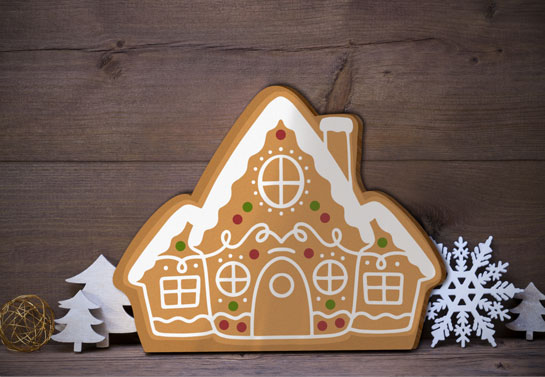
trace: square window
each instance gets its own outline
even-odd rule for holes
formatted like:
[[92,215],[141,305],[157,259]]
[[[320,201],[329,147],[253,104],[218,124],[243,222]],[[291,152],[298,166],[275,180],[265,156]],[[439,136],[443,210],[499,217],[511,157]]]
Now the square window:
[[392,290],[388,289],[387,291],[386,289],[386,301],[391,302],[395,302],[399,301],[400,295],[400,291],[398,290]]
[[171,309],[196,307],[199,305],[200,285],[200,276],[196,275],[189,276],[162,277],[160,280],[161,307],[164,309]]
[[402,303],[403,287],[403,275],[399,273],[387,272],[371,272],[363,274],[363,278],[364,302],[373,305],[398,305]]

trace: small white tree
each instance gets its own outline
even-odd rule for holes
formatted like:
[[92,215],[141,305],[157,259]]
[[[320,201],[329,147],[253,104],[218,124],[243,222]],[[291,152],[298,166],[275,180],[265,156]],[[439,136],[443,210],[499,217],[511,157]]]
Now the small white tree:
[[511,312],[519,314],[517,319],[507,324],[506,327],[515,331],[526,331],[526,340],[533,340],[533,332],[545,332],[545,321],[541,315],[545,315],[545,309],[540,302],[540,300],[545,300],[545,296],[537,289],[533,283],[530,283],[522,293],[517,293],[514,298],[522,299],[522,301],[517,307],[510,309]]
[[90,313],[89,309],[97,309],[98,305],[90,301],[80,290],[73,298],[59,302],[61,308],[69,309],[68,313],[61,318],[54,321],[63,326],[60,333],[53,335],[52,339],[58,342],[69,343],[74,343],[74,352],[81,352],[82,348],[82,343],[96,343],[103,340],[104,336],[96,333],[92,327],[94,325],[98,325],[103,322],[96,318]]
[[136,331],[134,319],[127,313],[123,307],[125,305],[130,305],[130,302],[124,293],[115,287],[113,283],[113,275],[116,267],[112,264],[101,254],[93,264],[79,274],[66,280],[67,282],[72,283],[85,284],[83,291],[88,298],[100,306],[96,313],[97,317],[103,321],[103,324],[97,328],[98,332],[104,336],[104,341],[97,344],[97,347],[109,347],[109,333],[131,333]]

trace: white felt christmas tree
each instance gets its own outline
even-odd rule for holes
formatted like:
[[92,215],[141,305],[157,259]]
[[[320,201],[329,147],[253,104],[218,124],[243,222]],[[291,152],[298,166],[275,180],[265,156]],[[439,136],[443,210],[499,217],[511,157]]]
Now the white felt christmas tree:
[[52,339],[58,342],[69,343],[74,343],[74,352],[81,352],[82,348],[82,343],[96,343],[104,340],[104,336],[96,333],[92,326],[99,325],[103,322],[96,318],[90,313],[89,309],[98,309],[98,305],[90,301],[81,290],[72,298],[59,302],[61,308],[69,309],[68,313],[61,318],[54,321],[62,326],[62,331],[52,336]]
[[103,321],[103,324],[97,328],[98,332],[104,336],[104,340],[96,345],[103,348],[109,346],[109,333],[129,333],[136,332],[134,320],[123,308],[124,305],[131,305],[125,294],[116,288],[113,283],[113,275],[116,268],[101,254],[90,267],[79,274],[66,280],[68,283],[74,283],[85,284],[83,291],[88,298],[98,305],[99,309],[96,312],[97,317]]
[[545,315],[545,309],[540,302],[540,300],[545,300],[545,296],[537,289],[533,283],[530,283],[524,290],[522,293],[517,293],[514,297],[523,301],[516,307],[509,310],[513,313],[519,314],[518,318],[512,322],[506,324],[506,327],[515,331],[526,331],[526,340],[533,340],[533,332],[545,332],[545,321],[542,316]]

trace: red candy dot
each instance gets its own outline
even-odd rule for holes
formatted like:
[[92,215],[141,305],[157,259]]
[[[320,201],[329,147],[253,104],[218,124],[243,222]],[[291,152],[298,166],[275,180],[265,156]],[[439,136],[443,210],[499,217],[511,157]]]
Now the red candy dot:
[[317,325],[318,329],[321,331],[325,331],[327,328],[327,323],[324,321],[320,321]]
[[314,252],[312,248],[306,248],[304,252],[304,256],[308,259],[312,258],[314,256]]
[[229,327],[229,322],[226,320],[221,320],[219,324],[219,328],[222,330],[227,330]]
[[335,321],[335,325],[337,328],[341,328],[344,327],[345,323],[345,320],[342,318],[337,318]]
[[237,324],[237,330],[242,333],[242,332],[246,331],[247,327],[247,325],[243,322],[241,322]]
[[257,249],[253,249],[249,252],[249,256],[250,258],[255,260],[256,259],[259,257],[259,251]]
[[330,221],[330,215],[327,213],[322,213],[320,217],[321,222],[326,223]]
[[242,217],[242,216],[238,214],[234,216],[233,217],[233,222],[238,225],[238,224],[242,223],[243,218]]
[[282,140],[286,137],[286,132],[283,130],[281,129],[277,131],[276,134],[277,139]]

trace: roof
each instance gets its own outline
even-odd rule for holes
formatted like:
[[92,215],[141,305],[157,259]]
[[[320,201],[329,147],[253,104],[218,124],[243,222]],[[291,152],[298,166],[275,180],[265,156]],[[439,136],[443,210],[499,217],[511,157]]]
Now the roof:
[[[376,220],[379,226],[397,237],[393,241],[407,253],[409,260],[418,267],[424,276],[431,279],[436,273],[434,266],[418,244],[391,211],[378,201],[372,201],[361,204],[354,190],[354,186],[344,174],[318,133],[310,123],[315,116],[306,103],[287,89],[275,87],[277,95],[268,97],[265,101],[258,95],[247,108],[257,113],[253,122],[246,128],[235,126],[232,131],[239,134],[238,143],[230,155],[214,157],[207,170],[221,157],[220,164],[216,165],[219,172],[202,199],[202,206],[185,204],[172,214],[150,241],[130,270],[128,278],[132,285],[139,281],[147,270],[153,267],[156,257],[168,249],[172,238],[180,233],[190,221],[193,226],[188,241],[189,246],[199,246],[205,232],[217,225],[219,209],[228,203],[231,197],[231,186],[244,175],[248,168],[248,159],[264,147],[267,133],[282,121],[285,127],[293,131],[300,149],[314,158],[316,171],[331,183],[331,195],[334,201],[344,207],[346,223],[358,229],[363,242],[368,244],[374,242],[374,234],[371,228],[371,221]],[[228,137],[222,143],[216,154],[225,153],[226,145],[234,140]],[[245,112],[236,124],[253,118]],[[201,180],[211,176],[206,171]],[[348,132],[353,131],[347,127]],[[255,101],[265,102],[260,104]]]

